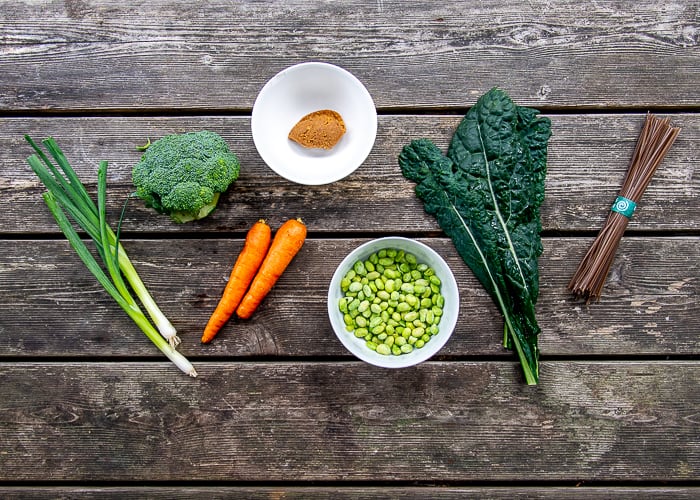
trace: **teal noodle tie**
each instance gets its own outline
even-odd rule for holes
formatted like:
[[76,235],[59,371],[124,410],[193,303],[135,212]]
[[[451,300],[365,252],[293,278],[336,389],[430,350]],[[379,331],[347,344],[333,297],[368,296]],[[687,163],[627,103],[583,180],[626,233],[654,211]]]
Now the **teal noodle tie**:
[[630,220],[636,208],[636,203],[632,200],[622,196],[618,196],[611,208],[612,211],[617,212],[623,215]]

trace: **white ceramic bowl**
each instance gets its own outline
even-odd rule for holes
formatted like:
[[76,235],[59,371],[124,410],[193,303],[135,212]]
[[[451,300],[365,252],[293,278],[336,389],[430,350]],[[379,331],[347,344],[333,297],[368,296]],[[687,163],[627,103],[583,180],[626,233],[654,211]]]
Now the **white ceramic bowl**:
[[[430,247],[416,240],[400,237],[385,237],[364,243],[348,254],[340,264],[333,275],[328,292],[328,312],[331,324],[337,337],[346,348],[358,358],[373,365],[388,368],[401,368],[415,365],[428,359],[437,353],[446,343],[454,330],[459,313],[459,292],[453,273],[441,256]],[[432,267],[442,283],[441,292],[445,299],[442,317],[438,326],[440,330],[434,337],[421,348],[414,349],[410,353],[398,355],[382,355],[368,348],[364,339],[355,337],[354,333],[346,331],[343,316],[338,306],[340,299],[343,295],[340,285],[342,279],[358,260],[367,260],[372,253],[389,248],[400,249],[415,255],[419,263],[424,263]]]
[[[253,106],[251,122],[252,136],[259,154],[269,167],[279,175],[293,182],[309,185],[327,184],[342,179],[358,168],[368,156],[374,144],[377,130],[377,117],[375,105],[369,93],[362,83],[349,72],[337,66],[319,62],[308,62],[292,66],[277,74],[264,85]],[[307,114],[322,109],[330,109],[340,113],[346,126],[346,132],[337,144],[330,150],[304,148],[288,138],[289,132],[298,121]]]

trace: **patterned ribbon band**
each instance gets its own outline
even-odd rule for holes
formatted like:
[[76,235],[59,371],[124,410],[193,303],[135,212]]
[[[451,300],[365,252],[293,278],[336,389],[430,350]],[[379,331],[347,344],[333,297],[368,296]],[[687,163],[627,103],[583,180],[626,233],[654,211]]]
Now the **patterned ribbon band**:
[[618,196],[611,209],[611,210],[619,213],[623,215],[630,220],[636,208],[636,203],[628,198],[622,196]]

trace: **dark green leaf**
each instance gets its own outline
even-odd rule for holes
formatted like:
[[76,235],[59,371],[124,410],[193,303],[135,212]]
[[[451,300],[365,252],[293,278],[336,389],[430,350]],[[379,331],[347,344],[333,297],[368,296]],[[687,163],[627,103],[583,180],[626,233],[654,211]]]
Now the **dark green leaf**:
[[478,100],[457,127],[446,156],[428,139],[415,140],[401,151],[399,162],[404,176],[416,182],[416,193],[423,202],[427,212],[434,215],[444,232],[452,238],[460,255],[500,308],[506,324],[506,347],[517,350],[528,384],[537,383],[539,350],[536,342],[540,331],[534,311],[539,289],[538,259],[542,252],[540,236],[541,226],[539,209],[544,197],[547,145],[551,132],[550,122],[535,110],[519,107],[500,89],[492,89]]

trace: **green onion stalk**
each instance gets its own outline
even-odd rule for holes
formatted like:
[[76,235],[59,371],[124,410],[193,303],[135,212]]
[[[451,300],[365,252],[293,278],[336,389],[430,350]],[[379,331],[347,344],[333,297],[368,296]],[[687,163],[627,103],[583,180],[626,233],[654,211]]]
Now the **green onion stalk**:
[[[188,375],[196,377],[197,373],[189,361],[175,349],[179,342],[175,329],[158,307],[134,268],[119,240],[119,235],[110,228],[106,221],[106,175],[108,163],[104,161],[100,162],[98,170],[98,201],[96,205],[53,138],[46,139],[42,142],[59,168],[55,166],[49,158],[29,136],[24,137],[36,152],[26,160],[48,191],[43,194],[43,198],[58,225],[77,254],[103,287],[155,345],[179,368]],[[107,269],[106,273],[86,246],[69,220],[68,214],[95,242],[96,250]],[[129,290],[123,278],[127,280],[158,329],[151,322],[141,309]]]

